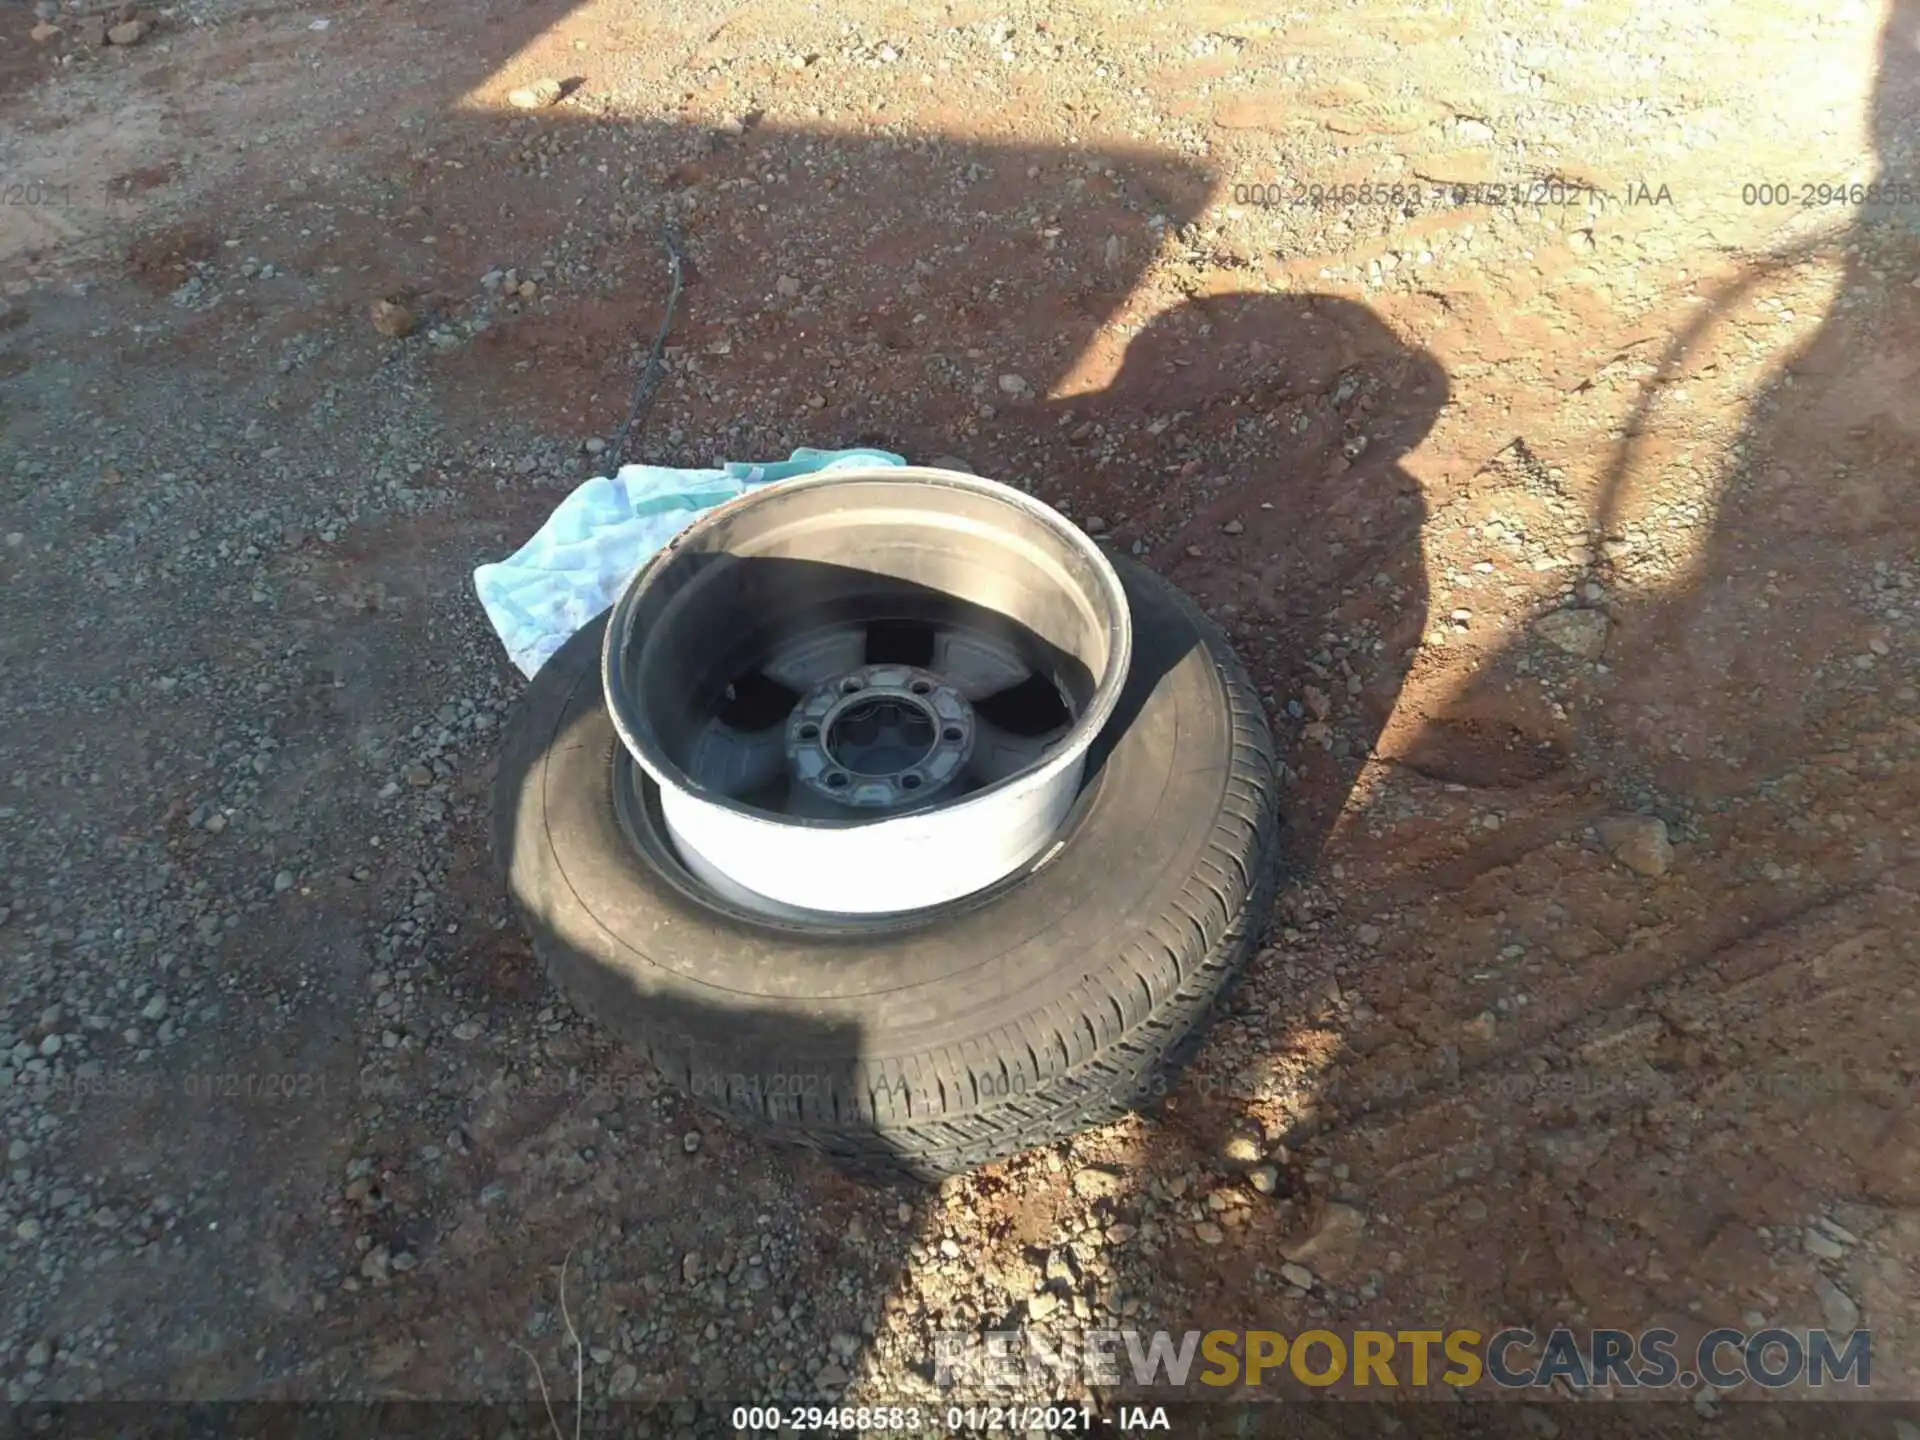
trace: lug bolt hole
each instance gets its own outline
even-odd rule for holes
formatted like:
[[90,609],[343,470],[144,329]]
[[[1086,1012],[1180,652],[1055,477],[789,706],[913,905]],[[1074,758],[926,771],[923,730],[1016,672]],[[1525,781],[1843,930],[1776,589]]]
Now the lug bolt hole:
[[909,687],[913,694],[923,696],[931,693],[932,687],[930,683],[924,680],[914,680]]
[[831,788],[837,789],[846,787],[848,783],[848,776],[841,772],[829,772],[825,778],[826,784]]
[[818,724],[808,723],[801,726],[798,732],[798,737],[804,741],[810,741],[818,739],[820,732]]
[[902,788],[909,791],[919,788],[921,784],[921,777],[916,774],[909,773],[901,777],[900,782]]
[[863,687],[863,681],[858,677],[849,677],[842,681],[840,688],[844,694],[851,694],[860,691]]
[[949,743],[959,743],[963,738],[963,732],[958,726],[948,726],[943,730],[942,735],[943,740]]

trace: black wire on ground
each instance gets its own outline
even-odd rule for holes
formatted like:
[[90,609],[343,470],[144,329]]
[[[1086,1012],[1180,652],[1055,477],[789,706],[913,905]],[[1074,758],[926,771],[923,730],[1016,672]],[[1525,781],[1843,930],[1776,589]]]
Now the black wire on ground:
[[636,431],[665,375],[664,354],[683,284],[683,254],[672,223],[669,219],[661,227],[661,238],[668,255],[670,286],[662,322],[631,396],[629,408],[615,445],[615,468],[631,459],[629,448]]

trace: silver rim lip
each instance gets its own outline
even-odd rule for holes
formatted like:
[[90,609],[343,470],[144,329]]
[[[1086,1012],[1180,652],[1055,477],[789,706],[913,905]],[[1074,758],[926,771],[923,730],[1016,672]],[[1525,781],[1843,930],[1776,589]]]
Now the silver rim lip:
[[1129,607],[1118,575],[1102,549],[1064,515],[1012,486],[964,473],[925,467],[879,467],[823,471],[774,483],[725,502],[696,519],[638,570],[612,608],[602,648],[602,676],[606,707],[621,742],[633,759],[662,787],[774,830],[847,830],[864,828],[883,821],[771,816],[699,786],[634,723],[617,666],[630,641],[634,613],[682,548],[706,535],[741,510],[799,491],[869,482],[919,481],[985,496],[1020,511],[1085,560],[1098,583],[1108,614],[1109,660],[1087,705],[1047,758],[1034,767],[1003,778],[953,804],[915,813],[973,817],[1012,788],[1042,786],[1082,763],[1089,748],[1114,713],[1131,664],[1133,643]]

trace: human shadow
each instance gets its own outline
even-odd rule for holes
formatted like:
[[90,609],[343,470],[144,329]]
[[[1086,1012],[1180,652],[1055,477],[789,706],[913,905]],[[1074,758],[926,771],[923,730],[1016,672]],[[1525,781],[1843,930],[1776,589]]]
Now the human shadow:
[[[1445,1292],[1460,1317],[1545,1332],[1572,1309],[1592,1324],[1672,1328],[1684,1356],[1714,1327],[1911,1325],[1911,1310],[1862,1252],[1809,1240],[1824,1262],[1777,1239],[1812,1213],[1882,1216],[1915,1204],[1916,1131],[1905,1076],[1915,1014],[1906,934],[1913,916],[1914,611],[1920,607],[1920,431],[1911,397],[1920,366],[1913,162],[1920,145],[1920,5],[1892,6],[1871,84],[1875,168],[1849,221],[1787,236],[1690,315],[1628,405],[1594,490],[1575,565],[1539,598],[1537,611],[1395,747],[1395,768],[1412,782],[1452,784],[1504,822],[1462,841],[1458,862],[1415,869],[1373,904],[1411,912],[1436,891],[1457,894],[1431,911],[1463,937],[1409,925],[1383,937],[1354,991],[1396,1022],[1326,1068],[1310,1150],[1278,1165],[1289,1220],[1220,1225],[1240,1267],[1181,1224],[1151,1261],[1174,1328],[1271,1324],[1276,1291],[1329,1327],[1400,1321],[1408,1304]],[[1705,457],[1683,387],[1709,388],[1747,365],[1751,347],[1768,358],[1737,429]],[[1792,1422],[1807,1434],[1861,1434],[1860,1411],[1815,1405]],[[1391,823],[1418,808],[1393,794],[1356,807],[1355,823]],[[1617,837],[1658,823],[1674,848],[1623,854]],[[1755,309],[1770,328],[1821,310],[1787,345],[1753,330]],[[1718,1421],[1729,1434],[1767,1433],[1756,1405]],[[1525,1008],[1491,1007],[1487,981],[1525,991]],[[1191,1166],[1241,1187],[1197,1144]],[[1281,1290],[1278,1257],[1296,1259],[1300,1289]],[[1398,1221],[1390,1242],[1367,1230],[1371,1212]],[[1505,1433],[1510,1421],[1478,1413],[1479,1433]],[[1592,1399],[1613,1394],[1604,1378],[1574,1386]],[[1830,296],[1809,276],[1822,265],[1839,279]],[[1797,198],[1833,175],[1791,177]],[[1316,1393],[1283,1374],[1268,1392]],[[1911,1256],[1911,1233],[1895,1226],[1887,1242]]]

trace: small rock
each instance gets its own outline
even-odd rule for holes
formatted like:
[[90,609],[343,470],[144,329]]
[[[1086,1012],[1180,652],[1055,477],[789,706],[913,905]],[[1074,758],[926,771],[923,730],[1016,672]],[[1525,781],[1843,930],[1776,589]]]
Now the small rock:
[[1809,1230],[1803,1235],[1803,1247],[1807,1253],[1816,1257],[1829,1260],[1838,1260],[1844,1258],[1845,1250],[1840,1244],[1819,1231]]
[[1256,1191],[1263,1195],[1273,1195],[1278,1187],[1278,1169],[1271,1165],[1258,1165],[1248,1173],[1248,1181]]
[[1202,1243],[1211,1246],[1216,1246],[1224,1242],[1225,1236],[1220,1226],[1210,1221],[1200,1223],[1195,1228],[1195,1233]]
[[1595,828],[1602,842],[1618,862],[1639,874],[1656,878],[1665,874],[1671,866],[1673,852],[1665,823],[1654,816],[1611,816],[1598,821]]
[[423,764],[416,763],[408,766],[404,773],[407,783],[416,788],[425,788],[431,785],[433,781],[433,775],[431,770]]
[[29,1349],[26,1356],[27,1365],[35,1369],[43,1369],[50,1363],[52,1356],[51,1348],[46,1341],[42,1340],[34,1343]]
[[131,46],[139,43],[151,29],[147,21],[139,19],[132,19],[108,28],[106,36],[108,43],[117,46]]
[[682,1136],[682,1147],[684,1152],[689,1155],[697,1153],[703,1140],[699,1131],[689,1131]]
[[1281,1274],[1286,1283],[1301,1291],[1312,1290],[1315,1278],[1310,1270],[1296,1263],[1289,1262],[1281,1265]]
[[796,277],[789,275],[781,275],[776,282],[776,293],[785,298],[794,298],[800,295],[802,288],[801,281]]
[[1042,1291],[1030,1297],[1027,1302],[1027,1310],[1029,1319],[1036,1322],[1044,1320],[1058,1308],[1060,1300],[1057,1295],[1049,1291]]
[[1535,622],[1534,629],[1543,639],[1569,655],[1584,659],[1596,659],[1604,652],[1611,624],[1603,612],[1593,609],[1564,609],[1547,614]]
[[217,835],[223,833],[229,822],[225,813],[218,811],[214,811],[205,820],[202,827],[207,834]]
[[1002,392],[1013,396],[1017,396],[1025,393],[1028,387],[1028,383],[1024,377],[1018,374],[1009,373],[998,376],[998,387]]
[[1283,1250],[1290,1259],[1300,1261],[1315,1260],[1322,1261],[1345,1257],[1352,1251],[1365,1228],[1366,1218],[1363,1212],[1350,1205],[1330,1203],[1326,1207],[1315,1230],[1304,1240]]
[[1108,527],[1108,522],[1100,516],[1091,516],[1086,522],[1085,528],[1088,534],[1096,535],[1106,531]]
[[63,33],[60,26],[49,23],[43,21],[33,26],[29,33],[31,38],[38,43],[44,43],[57,37]]
[[1091,1200],[1111,1197],[1119,1193],[1122,1183],[1120,1175],[1110,1170],[1089,1166],[1075,1172],[1072,1182],[1075,1192],[1084,1199]]
[[1813,1289],[1820,1302],[1828,1329],[1844,1336],[1858,1328],[1860,1316],[1858,1305],[1846,1293],[1824,1275],[1815,1275]]
[[482,1026],[478,1022],[471,1020],[466,1020],[455,1025],[452,1032],[455,1038],[461,1041],[471,1041],[479,1037],[483,1032]]
[[1243,534],[1245,530],[1244,523],[1238,519],[1232,519],[1223,526],[1223,533],[1229,536],[1237,536]]
[[1555,1440],[1561,1433],[1561,1426],[1543,1410],[1532,1407],[1521,1407],[1520,1418],[1522,1425],[1530,1434],[1539,1436],[1541,1440]]
[[1817,1222],[1820,1228],[1834,1239],[1845,1245],[1857,1245],[1861,1243],[1860,1237],[1844,1227],[1830,1217],[1822,1217]]
[[296,882],[295,876],[288,870],[281,870],[274,876],[273,885],[274,893],[283,893],[293,888]]
[[1226,1163],[1238,1166],[1248,1166],[1256,1164],[1264,1158],[1264,1136],[1248,1130],[1240,1130],[1231,1134],[1223,1144],[1221,1154]]
[[956,1241],[951,1238],[941,1240],[939,1251],[942,1257],[949,1260],[958,1259],[961,1253],[960,1247]]
[[1107,1241],[1114,1245],[1124,1245],[1138,1234],[1138,1226],[1122,1222],[1109,1226],[1105,1233]]
[[965,474],[977,474],[967,461],[956,456],[944,454],[932,458],[928,463],[931,468],[955,471]]
[[697,1282],[701,1273],[701,1258],[697,1252],[688,1252],[683,1257],[681,1264],[681,1271],[684,1282],[690,1285]]
[[370,307],[371,322],[376,331],[384,337],[395,339],[404,338],[417,328],[417,319],[405,305],[390,299],[379,299]]
[[536,81],[532,85],[512,90],[507,97],[510,105],[522,110],[535,110],[547,108],[558,102],[564,94],[564,88],[560,81],[549,77]]
[[607,447],[607,442],[599,437],[591,437],[584,442],[585,453],[596,456],[604,452]]

